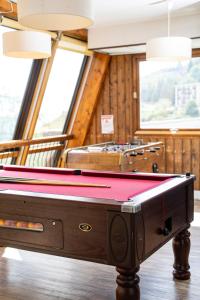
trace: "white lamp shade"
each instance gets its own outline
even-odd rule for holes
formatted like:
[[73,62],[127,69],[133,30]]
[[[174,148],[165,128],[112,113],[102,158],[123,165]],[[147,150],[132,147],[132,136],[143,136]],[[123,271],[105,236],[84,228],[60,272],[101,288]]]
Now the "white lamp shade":
[[91,2],[92,0],[18,0],[18,21],[24,26],[42,30],[51,30],[56,31],[71,30],[85,28],[89,26],[93,23]]
[[7,56],[19,58],[23,58],[40,59],[47,58],[51,56],[51,37],[49,34],[40,32],[26,31],[10,31],[12,32],[7,32],[3,33],[3,54]]
[[181,37],[171,36],[170,37],[166,37],[156,38],[151,40],[147,42],[146,47],[146,59],[149,60],[160,61],[187,60],[191,59],[192,55],[192,48],[191,39],[185,37]]

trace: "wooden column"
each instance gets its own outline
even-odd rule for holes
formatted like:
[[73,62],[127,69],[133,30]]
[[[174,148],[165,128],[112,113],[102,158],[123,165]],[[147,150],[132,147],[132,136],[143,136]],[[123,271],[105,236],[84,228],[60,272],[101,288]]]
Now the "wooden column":
[[105,54],[95,53],[90,64],[88,72],[86,76],[86,80],[83,86],[80,91],[77,101],[78,103],[74,113],[73,117],[72,117],[74,121],[70,120],[72,125],[68,133],[72,133],[74,135],[74,139],[68,142],[68,148],[76,147],[78,146],[82,146],[84,143],[93,114],[98,98],[101,87],[104,80],[110,59],[110,56]]

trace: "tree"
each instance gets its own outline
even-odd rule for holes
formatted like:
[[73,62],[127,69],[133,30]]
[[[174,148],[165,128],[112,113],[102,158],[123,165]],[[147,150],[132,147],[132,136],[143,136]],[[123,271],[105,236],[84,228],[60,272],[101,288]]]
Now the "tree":
[[185,113],[187,115],[192,116],[190,117],[195,117],[199,116],[199,110],[197,105],[195,101],[192,100],[188,102],[186,106]]

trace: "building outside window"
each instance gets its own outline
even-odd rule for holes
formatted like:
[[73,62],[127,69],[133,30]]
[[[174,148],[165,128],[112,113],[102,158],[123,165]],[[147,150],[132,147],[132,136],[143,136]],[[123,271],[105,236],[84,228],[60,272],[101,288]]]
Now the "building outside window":
[[200,128],[200,58],[194,58],[190,61],[184,62],[169,62],[171,63],[151,62],[143,61],[139,63],[140,91],[140,128],[143,129],[172,129],[170,128],[184,129]]

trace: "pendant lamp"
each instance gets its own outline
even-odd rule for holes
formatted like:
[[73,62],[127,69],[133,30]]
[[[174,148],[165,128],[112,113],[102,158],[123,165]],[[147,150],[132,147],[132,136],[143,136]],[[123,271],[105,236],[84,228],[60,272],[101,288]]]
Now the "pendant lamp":
[[3,33],[3,54],[7,56],[19,58],[23,58],[40,59],[47,58],[51,56],[51,37],[49,34],[41,32],[29,31],[9,31],[11,32],[7,32]]
[[43,30],[61,31],[68,30],[73,30],[77,29],[86,28],[93,23],[92,11],[91,2],[94,0],[17,0],[18,14],[18,22],[24,26],[36,29]]
[[170,13],[172,6],[172,1],[168,0],[168,36],[166,37],[155,38],[147,42],[146,47],[146,60],[153,61],[180,61],[187,60],[191,59],[192,55],[192,46],[191,39],[190,39],[186,37],[174,36],[170,36]]

